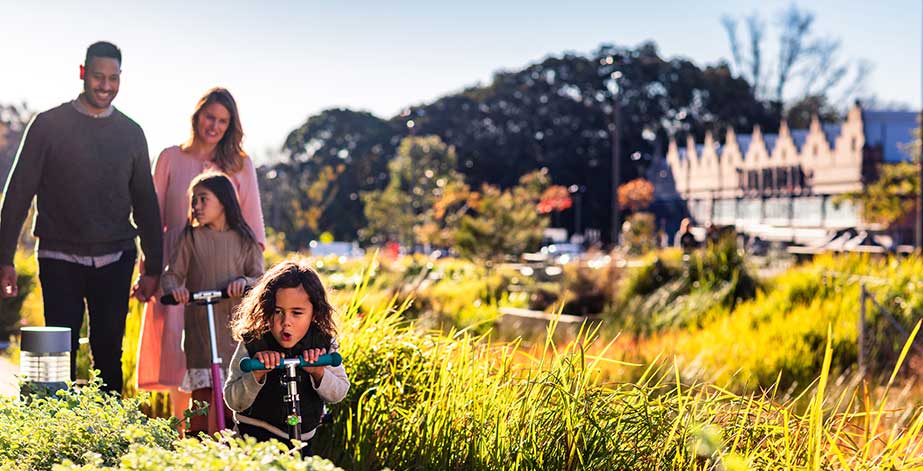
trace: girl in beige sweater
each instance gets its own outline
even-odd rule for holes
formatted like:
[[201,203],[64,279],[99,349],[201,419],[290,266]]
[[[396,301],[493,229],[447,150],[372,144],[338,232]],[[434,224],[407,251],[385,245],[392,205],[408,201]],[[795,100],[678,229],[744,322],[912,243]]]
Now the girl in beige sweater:
[[[190,207],[189,222],[180,240],[170,263],[165,270],[161,280],[164,293],[172,296],[182,305],[189,301],[191,292],[226,288],[231,299],[222,300],[214,306],[217,349],[222,361],[222,371],[227,371],[236,343],[232,338],[229,325],[233,308],[238,304],[246,286],[255,284],[264,269],[261,247],[241,215],[241,210],[231,181],[224,174],[212,173],[198,176],[190,186]],[[185,307],[185,334],[184,345],[187,367],[180,389],[192,393],[192,400],[211,402],[213,388],[221,385],[211,385],[209,331],[205,307],[192,304]],[[192,434],[207,430],[210,435],[217,431],[217,412],[230,416],[230,411],[220,405],[210,404],[208,419],[194,415],[189,426]]]

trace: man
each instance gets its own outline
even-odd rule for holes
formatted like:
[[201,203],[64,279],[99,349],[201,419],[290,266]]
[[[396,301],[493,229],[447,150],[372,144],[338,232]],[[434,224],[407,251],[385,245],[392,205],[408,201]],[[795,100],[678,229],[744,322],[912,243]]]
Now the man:
[[0,218],[0,296],[11,297],[18,293],[16,272],[13,262],[19,235],[33,198],[38,199],[33,231],[38,241],[37,253],[46,325],[72,328],[71,379],[75,378],[77,342],[86,307],[89,313],[90,344],[95,368],[99,369],[106,389],[120,393],[122,389],[121,355],[132,273],[137,254],[134,240],[139,231],[145,259],[144,274],[134,288],[137,297],[148,299],[156,289],[162,265],[162,239],[159,209],[152,181],[146,140],[141,127],[111,105],[119,90],[122,52],[110,42],[97,42],[88,47],[84,64],[79,68],[84,90],[76,99],[37,115],[29,125],[5,188]]

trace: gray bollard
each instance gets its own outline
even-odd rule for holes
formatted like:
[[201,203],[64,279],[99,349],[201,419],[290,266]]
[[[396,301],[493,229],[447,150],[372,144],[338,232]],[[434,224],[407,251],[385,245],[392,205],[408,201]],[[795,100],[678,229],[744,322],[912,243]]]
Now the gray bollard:
[[53,395],[56,391],[67,388],[67,382],[70,378],[71,329],[66,327],[22,327],[21,332],[20,373],[23,379],[20,395],[24,397],[34,394],[42,395],[47,394]]

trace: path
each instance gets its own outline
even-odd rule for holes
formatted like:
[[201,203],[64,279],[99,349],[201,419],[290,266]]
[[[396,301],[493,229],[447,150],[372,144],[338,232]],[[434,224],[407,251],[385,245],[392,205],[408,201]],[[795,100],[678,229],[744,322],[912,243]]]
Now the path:
[[19,373],[19,367],[10,361],[10,359],[0,354],[0,395],[7,396],[17,396],[19,392],[18,380],[15,375]]

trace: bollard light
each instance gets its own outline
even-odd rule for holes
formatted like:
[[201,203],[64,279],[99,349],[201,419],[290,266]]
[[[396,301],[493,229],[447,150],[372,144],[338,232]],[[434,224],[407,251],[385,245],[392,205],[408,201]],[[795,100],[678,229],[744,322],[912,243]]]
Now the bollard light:
[[70,377],[71,328],[62,327],[22,327],[21,334],[20,373],[24,380],[21,395],[25,396],[31,393],[53,393],[58,390],[67,388],[66,383]]

